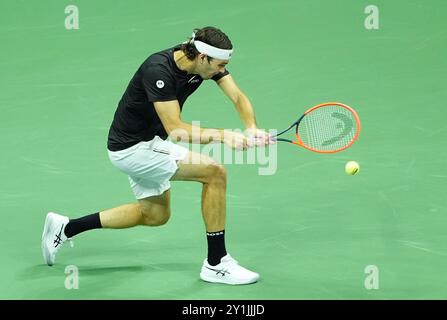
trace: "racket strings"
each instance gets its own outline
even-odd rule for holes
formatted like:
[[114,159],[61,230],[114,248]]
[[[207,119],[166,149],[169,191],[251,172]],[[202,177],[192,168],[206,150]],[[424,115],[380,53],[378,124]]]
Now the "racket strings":
[[301,121],[298,127],[298,134],[305,145],[315,150],[328,151],[340,149],[345,147],[351,143],[355,137],[358,128],[356,120],[352,112],[347,109],[340,106],[335,105],[333,106],[325,106],[314,110],[307,114]]

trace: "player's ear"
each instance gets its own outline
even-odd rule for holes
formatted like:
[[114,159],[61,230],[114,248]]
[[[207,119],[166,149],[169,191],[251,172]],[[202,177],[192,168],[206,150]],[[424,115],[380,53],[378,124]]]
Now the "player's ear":
[[202,64],[205,62],[205,58],[207,62],[208,60],[208,56],[206,54],[202,53],[200,53],[198,57],[199,57],[199,61],[201,65]]

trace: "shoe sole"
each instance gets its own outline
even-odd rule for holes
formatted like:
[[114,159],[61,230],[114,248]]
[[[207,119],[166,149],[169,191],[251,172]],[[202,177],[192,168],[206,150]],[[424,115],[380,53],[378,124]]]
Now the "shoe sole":
[[48,266],[52,266],[54,262],[51,261],[51,257],[46,247],[46,241],[48,234],[49,226],[51,218],[53,214],[51,212],[47,214],[45,221],[44,228],[41,241],[41,247],[44,260]]
[[206,276],[207,275],[200,274],[200,278],[204,281],[212,283],[218,283],[232,285],[245,285],[252,284],[257,282],[259,278],[254,279],[247,281],[241,282],[243,281],[233,281],[229,282],[227,281],[223,281],[223,279],[218,279]]

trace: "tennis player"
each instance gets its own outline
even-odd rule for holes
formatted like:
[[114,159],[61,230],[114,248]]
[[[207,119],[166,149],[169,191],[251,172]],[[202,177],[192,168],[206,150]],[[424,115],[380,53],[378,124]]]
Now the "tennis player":
[[[53,212],[47,213],[42,238],[42,250],[45,262],[50,266],[54,264],[57,251],[67,240],[85,231],[100,228],[127,228],[140,225],[159,226],[167,223],[171,215],[170,202],[170,181],[195,181],[203,183],[202,200],[202,214],[206,229],[208,252],[201,269],[200,276],[203,281],[235,285],[255,283],[260,275],[243,267],[226,251],[225,240],[226,200],[226,169],[209,157],[189,150],[170,141],[186,138],[189,142],[212,143],[223,143],[235,149],[244,150],[253,145],[252,139],[256,139],[257,145],[273,143],[270,135],[257,127],[252,105],[246,96],[239,88],[226,68],[233,54],[233,46],[226,34],[213,26],[194,30],[193,35],[187,42],[149,56],[137,70],[120,101],[110,128],[108,138],[108,155],[113,165],[127,175],[137,202],[124,205],[74,219]],[[246,130],[246,135],[219,129],[203,129],[185,122],[181,118],[181,110],[187,98],[199,88],[203,81],[212,79],[233,102]]]

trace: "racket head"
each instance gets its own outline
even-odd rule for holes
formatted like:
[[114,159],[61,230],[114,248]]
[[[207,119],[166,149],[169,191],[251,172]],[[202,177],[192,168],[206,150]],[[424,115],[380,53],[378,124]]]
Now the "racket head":
[[361,123],[359,117],[354,109],[342,103],[336,102],[327,102],[315,106],[307,110],[296,126],[296,139],[293,143],[301,146],[311,151],[319,153],[335,153],[344,150],[352,145],[357,139],[360,133]]

